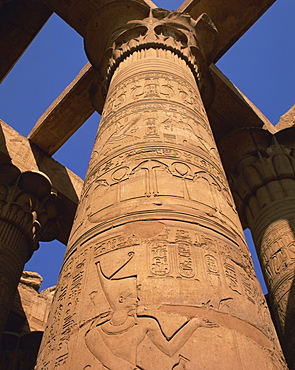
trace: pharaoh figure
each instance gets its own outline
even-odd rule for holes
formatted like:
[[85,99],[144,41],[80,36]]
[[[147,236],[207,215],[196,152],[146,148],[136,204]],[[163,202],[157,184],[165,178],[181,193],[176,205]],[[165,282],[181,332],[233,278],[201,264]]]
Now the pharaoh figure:
[[217,326],[215,323],[196,317],[190,319],[185,323],[170,337],[166,336],[156,318],[149,316],[138,315],[137,310],[140,299],[139,297],[136,276],[131,276],[116,278],[116,276],[133,257],[133,253],[129,253],[129,260],[109,277],[103,273],[100,262],[97,263],[97,270],[102,289],[111,308],[111,311],[96,318],[92,321],[90,329],[86,332],[85,339],[88,348],[96,358],[100,361],[102,365],[111,370],[125,370],[144,369],[137,364],[137,348],[146,337],[161,351],[165,354],[170,357],[174,356],[186,342],[197,328],[202,327],[212,328]]

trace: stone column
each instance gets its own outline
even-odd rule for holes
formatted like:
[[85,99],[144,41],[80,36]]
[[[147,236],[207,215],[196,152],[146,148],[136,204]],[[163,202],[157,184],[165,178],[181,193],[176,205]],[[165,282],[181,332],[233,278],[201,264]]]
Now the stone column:
[[25,263],[29,260],[33,253],[38,247],[38,240],[48,241],[55,238],[59,232],[58,219],[60,217],[61,203],[57,196],[51,192],[51,184],[47,176],[40,172],[32,172],[30,171],[22,173],[14,166],[10,164],[2,164],[0,167],[0,277],[0,333],[2,334],[11,308]]
[[[98,19],[89,26],[89,36],[86,40],[86,51],[91,61],[98,71],[98,82],[92,90],[94,102],[107,91],[102,117],[54,300],[52,310],[39,355],[37,369],[143,369],[147,370],[196,369],[281,369],[285,368],[266,304],[254,272],[250,257],[201,98],[199,88],[206,77],[207,65],[211,62],[217,31],[205,14],[196,21],[183,14],[156,9],[148,15],[146,11],[137,12],[138,19],[120,24],[120,17],[128,14],[106,6],[102,8]],[[119,28],[110,30],[112,24]]]
[[290,369],[295,369],[295,338],[294,334],[295,316],[294,264],[295,260],[295,173],[295,128],[290,128],[281,131],[274,135],[262,129],[254,129],[242,130],[232,134],[221,142],[220,147],[223,160],[231,180],[231,186],[234,193],[239,212],[246,227],[250,228],[261,264],[269,294],[269,304]]

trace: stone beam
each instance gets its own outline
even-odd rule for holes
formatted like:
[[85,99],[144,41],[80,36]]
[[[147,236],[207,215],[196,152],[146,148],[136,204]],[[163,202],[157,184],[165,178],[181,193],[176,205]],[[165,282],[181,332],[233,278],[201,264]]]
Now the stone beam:
[[257,127],[266,129],[273,133],[275,131],[275,127],[245,95],[213,64],[209,67],[215,83],[215,97],[212,105],[209,110],[208,114],[209,120],[217,143],[222,137],[227,135],[231,131],[244,127]]
[[287,128],[294,127],[295,127],[295,105],[293,105],[285,114],[281,116],[279,121],[275,127],[276,131],[279,131]]
[[46,5],[41,2],[33,0],[9,0],[7,1],[0,1],[0,53],[1,57],[0,74],[0,83],[4,78],[17,61],[29,45],[49,18],[52,12]]
[[39,119],[34,127],[28,137],[33,143],[37,145],[49,155],[53,155],[71,136],[94,112],[94,109],[91,104],[89,98],[89,88],[95,74],[93,69],[88,62],[73,81],[51,105]]
[[215,58],[215,63],[262,15],[276,0],[241,0],[237,1],[217,0],[187,0],[179,7],[178,11],[190,13],[191,16],[196,19],[201,13],[207,13],[215,25],[219,33],[219,50]]
[[[86,27],[89,21],[101,6],[111,1],[109,0],[73,0],[69,1],[51,0],[42,0],[49,8],[56,13],[67,23],[73,28],[82,36],[84,37],[86,32]],[[138,4],[144,5],[148,7],[154,8],[158,7],[150,0],[135,0]],[[125,6],[128,8],[128,5]],[[124,1],[121,2],[124,3]]]
[[[191,16],[196,19],[201,13],[207,13],[214,23],[219,32],[220,37],[219,48],[215,61],[219,59],[261,16],[276,0],[241,0],[238,2],[230,2],[226,0],[187,0],[179,7],[178,11],[190,13]],[[87,23],[100,6],[110,1],[108,0],[86,0],[82,1],[78,0],[66,1],[62,2],[58,0],[43,0],[44,3],[55,12],[80,34],[85,37]],[[146,5],[155,9],[156,6],[151,0],[136,0],[140,4]]]
[[66,213],[61,222],[61,232],[58,240],[66,245],[80,195],[83,182],[82,179],[53,159],[26,138],[21,135],[4,122],[0,120],[0,163],[11,163],[19,168],[21,172],[28,171],[41,171],[47,175],[50,179],[54,189],[63,200],[66,206]]

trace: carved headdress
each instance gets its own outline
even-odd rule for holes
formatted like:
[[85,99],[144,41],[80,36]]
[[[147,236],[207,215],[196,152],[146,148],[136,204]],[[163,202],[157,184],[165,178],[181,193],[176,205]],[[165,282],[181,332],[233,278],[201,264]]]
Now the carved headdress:
[[134,256],[134,252],[129,252],[127,256],[127,260],[116,269],[108,276],[104,273],[102,265],[100,260],[96,263],[99,279],[106,298],[111,307],[114,309],[118,301],[121,297],[125,298],[131,294],[137,294],[137,276],[130,274],[130,268],[132,264],[131,262]]

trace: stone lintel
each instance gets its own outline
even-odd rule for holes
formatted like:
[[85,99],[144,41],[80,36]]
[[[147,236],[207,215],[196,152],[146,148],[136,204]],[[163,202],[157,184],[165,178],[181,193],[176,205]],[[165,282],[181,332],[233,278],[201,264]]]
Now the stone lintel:
[[51,15],[52,11],[45,4],[40,1],[30,0],[16,0],[12,1],[8,1],[0,2],[0,53],[1,57],[0,76],[0,83],[4,78],[30,44],[35,37]]
[[215,58],[215,62],[220,59],[225,52],[254,24],[275,1],[276,0],[241,0],[237,1],[217,0],[187,0],[179,7],[178,11],[187,12],[195,19],[202,13],[207,13],[215,25],[219,33],[219,50]]
[[[84,38],[86,31],[86,27],[89,21],[101,6],[105,4],[110,2],[110,0],[82,0],[84,1],[76,0],[67,1],[53,0],[42,0],[46,5],[56,13],[67,23],[79,33]],[[152,1],[148,0],[136,0],[132,1],[152,8],[158,8]],[[122,5],[124,2],[122,0]]]
[[[215,25],[219,33],[220,38],[219,45],[219,49],[215,61],[219,59],[265,12],[276,0],[241,0],[238,2],[230,2],[226,0],[187,0],[179,7],[178,11],[189,13],[195,20],[203,13],[207,13]],[[87,0],[83,1],[75,0],[70,1],[48,0],[42,0],[46,5],[55,12],[66,22],[72,27],[83,37],[85,37],[86,31],[86,27],[89,21],[100,7],[111,0]],[[140,4],[153,8],[157,7],[151,0],[135,0]]]
[[140,2],[147,5],[151,8],[153,9],[158,7],[153,1],[149,0],[142,0],[138,1]]
[[37,145],[49,155],[53,155],[76,131],[94,112],[94,109],[91,104],[89,97],[89,91],[90,85],[94,78],[95,73],[89,62],[82,69],[76,78],[72,82],[51,105],[38,120],[28,137],[31,142]]
[[41,171],[49,177],[52,183],[52,187],[62,199],[66,206],[66,213],[61,222],[61,231],[58,240],[66,245],[68,239],[83,183],[82,179],[56,161],[27,139],[21,135],[4,122],[0,120],[0,163],[11,163],[19,168],[21,172],[28,171]]

